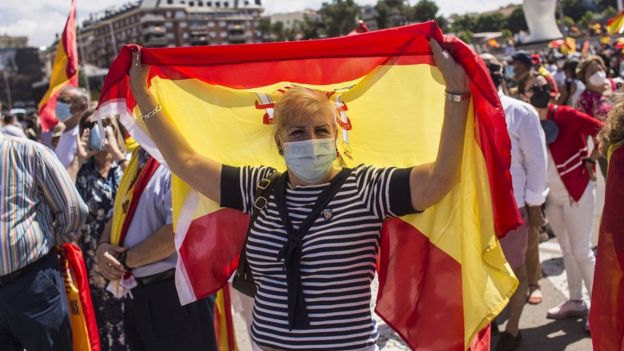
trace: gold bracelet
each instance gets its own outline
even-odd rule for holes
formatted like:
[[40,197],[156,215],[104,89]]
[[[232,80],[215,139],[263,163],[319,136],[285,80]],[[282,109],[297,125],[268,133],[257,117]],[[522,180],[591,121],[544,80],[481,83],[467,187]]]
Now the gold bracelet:
[[146,114],[142,115],[141,118],[142,120],[146,120],[151,118],[155,116],[162,108],[161,105],[157,105],[155,108]]

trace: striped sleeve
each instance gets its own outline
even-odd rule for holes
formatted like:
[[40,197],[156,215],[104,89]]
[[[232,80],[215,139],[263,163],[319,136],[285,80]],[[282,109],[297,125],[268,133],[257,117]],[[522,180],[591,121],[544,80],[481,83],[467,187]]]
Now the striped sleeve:
[[358,167],[355,171],[357,190],[360,198],[365,204],[368,209],[377,217],[383,219],[389,217],[398,217],[410,214],[423,212],[414,209],[411,203],[410,180],[410,176],[412,168],[377,168],[369,166]]
[[54,215],[54,228],[55,236],[61,241],[73,241],[72,234],[79,231],[88,214],[88,208],[80,196],[71,179],[65,169],[57,158],[51,151],[44,147],[36,147],[35,152],[35,158],[37,176],[34,177],[43,196],[52,211]]
[[251,210],[255,199],[256,186],[261,179],[269,177],[276,169],[262,166],[258,167],[244,166],[246,167],[235,167],[223,165],[221,176],[221,199],[220,206],[230,208],[237,209],[247,214],[251,214]]

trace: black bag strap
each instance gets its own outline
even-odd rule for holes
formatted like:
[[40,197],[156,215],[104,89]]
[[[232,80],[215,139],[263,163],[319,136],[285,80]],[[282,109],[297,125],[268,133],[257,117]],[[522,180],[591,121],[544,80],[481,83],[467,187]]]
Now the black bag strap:
[[240,276],[244,279],[248,279],[246,272],[251,272],[247,267],[248,264],[246,254],[246,248],[250,232],[253,224],[262,210],[267,204],[271,193],[275,188],[277,181],[281,176],[280,172],[275,171],[266,178],[261,179],[256,186],[256,191],[249,224],[242,249],[240,254],[239,263],[236,274]]
[[329,186],[324,189],[322,193],[318,196],[315,206],[307,217],[301,224],[297,230],[294,230],[286,206],[286,199],[287,173],[282,174],[278,180],[275,192],[276,203],[280,217],[288,233],[288,239],[280,251],[277,259],[279,261],[283,260],[287,279],[288,305],[288,320],[290,329],[304,329],[309,328],[309,322],[303,294],[303,289],[300,275],[301,247],[301,241],[320,214],[327,206],[337,193],[351,173],[351,169],[343,168],[330,182]]

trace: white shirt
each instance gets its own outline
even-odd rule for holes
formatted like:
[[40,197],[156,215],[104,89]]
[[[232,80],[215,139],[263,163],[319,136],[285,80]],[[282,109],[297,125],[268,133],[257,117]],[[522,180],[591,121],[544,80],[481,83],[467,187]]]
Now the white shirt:
[[76,155],[77,147],[77,137],[79,133],[79,125],[76,125],[75,127],[69,130],[65,130],[60,137],[57,145],[55,151],[55,153],[60,161],[65,168],[68,168],[74,159]]
[[534,107],[522,101],[506,96],[499,91],[499,96],[504,109],[507,127],[512,147],[511,170],[515,199],[519,208],[526,206],[538,206],[544,203],[548,190],[546,186],[547,166],[547,155],[544,132],[541,127],[538,114]]

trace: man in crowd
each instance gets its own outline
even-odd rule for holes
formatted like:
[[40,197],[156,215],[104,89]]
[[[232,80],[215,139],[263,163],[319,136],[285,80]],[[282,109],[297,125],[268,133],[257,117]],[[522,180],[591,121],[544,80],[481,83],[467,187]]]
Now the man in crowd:
[[88,110],[90,101],[89,96],[86,90],[82,88],[72,87],[66,87],[59,94],[55,111],[56,117],[58,121],[64,124],[64,128],[55,150],[57,156],[66,169],[70,167],[75,158],[77,147],[77,143],[79,131],[79,123],[83,113]]
[[0,134],[0,347],[3,351],[42,350],[71,350],[72,342],[69,312],[63,280],[54,246],[62,242],[70,241],[70,234],[79,230],[87,215],[88,209],[80,197],[67,173],[54,154],[44,146],[25,139]]
[[116,282],[121,281],[121,285],[131,293],[126,294],[124,318],[126,339],[128,344],[133,351],[151,350],[216,350],[216,341],[214,331],[212,303],[206,298],[184,306],[180,305],[175,285],[174,276],[177,257],[175,250],[172,222],[171,176],[169,171],[140,148],[135,153],[125,172],[116,196],[113,220],[108,225],[96,250],[96,262],[98,268],[107,279]]
[[541,58],[538,54],[532,55],[525,51],[519,51],[511,56],[510,63],[513,68],[514,75],[513,79],[516,83],[518,87],[518,92],[521,93],[525,90],[525,84],[531,72],[536,72],[553,85],[553,98],[557,98],[559,92],[556,84],[552,76],[541,64]]
[[503,78],[502,67],[499,61],[493,56],[489,54],[482,54],[482,58],[489,69],[494,84],[499,90],[499,96],[505,112],[505,116],[512,147],[512,161],[511,170],[515,199],[522,215],[524,222],[521,227],[510,232],[501,240],[501,245],[507,259],[519,281],[519,286],[509,302],[509,317],[505,330],[501,335],[496,347],[496,351],[511,351],[517,349],[521,342],[521,335],[519,331],[519,322],[527,297],[528,284],[525,260],[527,250],[529,226],[538,228],[542,225],[543,220],[540,206],[544,203],[547,192],[546,186],[547,158],[545,139],[536,110],[530,105],[522,101],[505,96],[500,90]]
[[[26,138],[26,135],[21,125],[18,121],[17,116],[9,113],[3,116],[3,125],[0,129],[0,133],[4,133],[6,135],[10,135],[10,136]],[[0,116],[2,111],[0,106]]]

